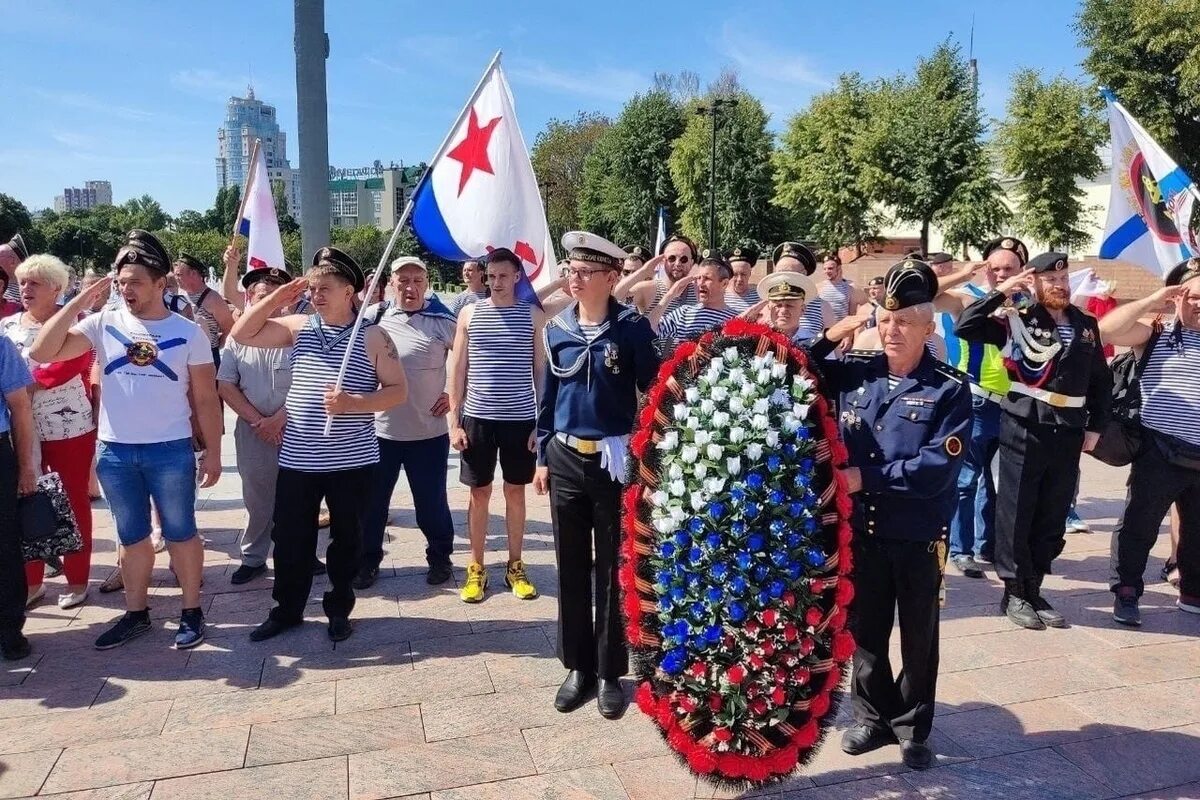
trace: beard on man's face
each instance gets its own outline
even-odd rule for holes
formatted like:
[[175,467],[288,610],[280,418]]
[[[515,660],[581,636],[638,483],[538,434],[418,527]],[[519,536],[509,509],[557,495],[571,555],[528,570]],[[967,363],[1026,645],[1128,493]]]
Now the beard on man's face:
[[1052,310],[1061,310],[1066,308],[1070,303],[1070,297],[1068,292],[1064,289],[1057,287],[1048,287],[1043,290],[1042,304],[1046,307]]

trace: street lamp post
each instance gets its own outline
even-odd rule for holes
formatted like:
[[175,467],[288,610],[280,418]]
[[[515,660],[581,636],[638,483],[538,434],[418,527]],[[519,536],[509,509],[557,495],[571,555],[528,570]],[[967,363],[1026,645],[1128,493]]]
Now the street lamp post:
[[717,131],[719,120],[723,113],[737,105],[738,101],[735,97],[716,97],[707,105],[699,105],[696,109],[695,113],[700,116],[708,116],[712,117],[710,167],[708,244],[712,248],[717,248],[716,233],[715,206],[715,191],[717,139]]

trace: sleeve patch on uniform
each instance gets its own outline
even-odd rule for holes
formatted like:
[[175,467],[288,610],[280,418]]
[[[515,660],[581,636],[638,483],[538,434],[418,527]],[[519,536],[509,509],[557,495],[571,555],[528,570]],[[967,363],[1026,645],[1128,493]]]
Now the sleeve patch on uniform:
[[963,447],[961,439],[957,435],[952,435],[945,440],[944,445],[946,452],[952,457],[956,457],[961,454]]

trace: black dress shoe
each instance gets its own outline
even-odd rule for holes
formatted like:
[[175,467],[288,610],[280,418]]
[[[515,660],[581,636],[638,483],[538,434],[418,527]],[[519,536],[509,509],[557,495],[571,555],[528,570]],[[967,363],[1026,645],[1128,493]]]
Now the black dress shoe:
[[623,714],[626,707],[624,692],[618,679],[609,679],[601,678],[598,683],[597,704],[601,715],[607,719],[619,719]]
[[258,642],[264,641],[273,638],[291,628],[295,627],[300,623],[287,623],[271,617],[270,617],[252,631],[249,637],[251,641]]
[[23,659],[31,655],[31,647],[27,638],[18,631],[6,631],[0,635],[0,655],[7,661],[14,661]]
[[243,564],[237,568],[231,577],[230,581],[232,585],[242,585],[266,573],[267,568],[265,564],[257,566],[251,566]]
[[1021,627],[1033,630],[1044,630],[1046,626],[1033,605],[1027,600],[1014,596],[1010,596],[1005,606],[1004,611],[1009,620]]
[[313,575],[316,576],[325,575],[327,572],[327,566],[318,558],[314,558],[313,567]]
[[363,567],[359,569],[352,581],[352,587],[356,590],[365,590],[373,586],[378,578],[379,569],[376,565],[369,567]]
[[571,670],[557,692],[554,703],[556,709],[561,712],[566,713],[574,710],[586,702],[591,692],[595,688],[596,682],[595,676],[576,670]]
[[955,566],[965,577],[979,579],[986,577],[979,565],[971,555],[965,554],[953,557],[953,562]]
[[924,770],[930,768],[933,763],[933,753],[925,743],[912,740],[905,740],[900,743],[902,762],[909,768],[915,770]]
[[428,585],[439,585],[444,583],[450,579],[452,575],[452,569],[450,564],[438,564],[430,567],[426,575],[426,581]]
[[353,627],[348,617],[330,617],[328,625],[328,635],[331,641],[336,642],[344,641],[350,637],[353,631]]
[[860,724],[847,730],[843,735],[841,742],[841,749],[846,753],[853,756],[861,755],[898,742],[897,738],[891,730],[864,724]]

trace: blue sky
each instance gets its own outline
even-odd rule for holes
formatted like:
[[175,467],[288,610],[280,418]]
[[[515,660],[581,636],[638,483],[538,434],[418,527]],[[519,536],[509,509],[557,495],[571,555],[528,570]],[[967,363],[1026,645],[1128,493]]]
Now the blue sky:
[[[903,71],[949,35],[966,47],[973,14],[984,107],[993,116],[1002,114],[1011,73],[1023,65],[1078,77],[1082,56],[1071,28],[1077,5],[1059,0],[1012,0],[1003,4],[946,0],[718,3],[707,0],[608,0],[597,3],[327,0],[326,26],[331,42],[328,75],[331,165],[355,168],[379,160],[411,163],[429,159],[495,49],[500,48],[529,145],[548,119],[593,110],[615,115],[630,94],[647,88],[654,71],[694,70],[706,81],[728,66],[739,70],[744,85],[764,100],[776,130],[842,72],[854,70],[871,77]],[[210,206],[215,192],[216,133],[227,99],[252,81],[258,97],[276,105],[294,166],[298,163],[291,2],[286,0],[94,3],[0,0],[5,33],[0,69],[6,111],[0,119],[0,189],[34,208],[50,207],[61,188],[99,179],[111,180],[116,202],[149,192],[170,212]]]

